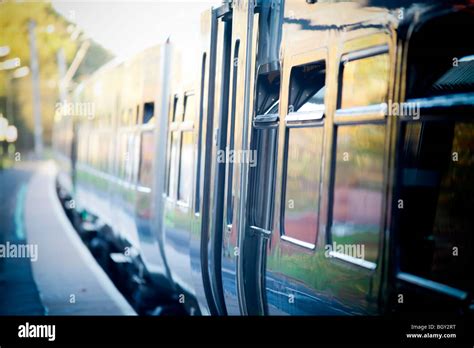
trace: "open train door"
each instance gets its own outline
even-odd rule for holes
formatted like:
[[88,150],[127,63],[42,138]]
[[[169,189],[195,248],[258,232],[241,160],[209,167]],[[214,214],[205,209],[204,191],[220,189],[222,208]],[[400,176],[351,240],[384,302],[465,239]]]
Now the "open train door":
[[[197,146],[197,158],[195,192],[195,216],[194,231],[191,242],[191,255],[193,275],[198,300],[202,311],[214,315],[225,315],[226,311],[224,303],[221,270],[222,230],[224,215],[223,203],[225,188],[225,161],[221,160],[227,144],[227,127],[229,95],[231,54],[230,44],[232,31],[231,8],[228,2],[219,7],[203,13],[201,23],[201,36],[203,41],[202,58],[202,68],[199,89],[199,126]],[[194,247],[199,240],[199,248]]]

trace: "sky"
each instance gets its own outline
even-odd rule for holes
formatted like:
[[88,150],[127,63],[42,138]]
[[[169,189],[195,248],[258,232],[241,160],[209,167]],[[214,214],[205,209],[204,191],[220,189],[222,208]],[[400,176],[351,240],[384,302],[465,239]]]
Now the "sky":
[[222,2],[218,0],[163,0],[145,1],[121,0],[83,1],[53,0],[52,4],[57,11],[82,29],[85,34],[122,59],[129,57],[148,47],[165,42],[168,37],[181,50],[185,74],[190,71],[198,58],[200,45],[199,30],[201,13],[213,6],[217,7]]

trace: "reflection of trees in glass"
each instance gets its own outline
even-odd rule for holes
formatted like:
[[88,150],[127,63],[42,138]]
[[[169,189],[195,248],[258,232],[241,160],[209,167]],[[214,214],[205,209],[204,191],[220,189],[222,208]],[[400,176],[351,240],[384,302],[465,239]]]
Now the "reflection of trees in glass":
[[312,128],[292,128],[289,130],[287,175],[286,188],[285,229],[285,234],[303,240],[314,243],[316,239],[314,237],[317,230],[317,216],[319,208],[319,193],[321,162],[323,138],[323,127]]
[[388,54],[382,54],[370,57],[347,62],[344,66],[343,73],[341,108],[345,108],[370,105],[386,102],[388,88],[389,58]]
[[191,192],[192,187],[193,159],[193,133],[190,131],[183,131],[182,134],[181,157],[180,156],[179,188],[178,192],[179,196],[179,200],[188,203],[190,202]]
[[171,152],[170,157],[169,182],[169,196],[174,198],[176,193],[176,182],[178,178],[177,168],[176,163],[178,160],[178,154],[179,148],[178,137],[179,133],[174,130],[171,134]]
[[141,151],[140,171],[139,174],[140,178],[139,180],[141,184],[147,187],[152,187],[152,164],[154,152],[154,136],[153,132],[145,132],[142,134]]
[[334,192],[332,232],[332,238],[334,242],[342,244],[357,244],[364,245],[366,260],[376,261],[379,228],[382,204],[383,166],[385,125],[365,124],[353,126],[338,126],[337,137],[336,165]]
[[355,186],[373,189],[379,189],[382,183],[383,178],[383,174],[381,170],[383,163],[383,150],[385,134],[385,127],[382,125],[361,125],[357,126],[340,126],[338,129],[337,139],[336,168],[336,186]]
[[335,298],[344,299],[345,304],[350,305],[351,309],[358,308],[362,312],[365,310],[363,301],[368,291],[370,284],[368,278],[358,276],[354,277],[355,272],[348,272],[344,264],[333,263],[334,267],[327,268],[327,259],[324,255],[324,250],[312,254],[298,253],[290,254],[277,252],[278,248],[273,248],[267,259],[267,266],[269,271],[282,274],[295,280],[314,290],[317,295],[329,294]]
[[288,151],[287,184],[287,196],[286,194],[287,206],[290,199],[294,201],[294,206],[293,211],[304,211],[311,203],[314,207],[315,198],[315,194],[318,190],[320,174],[323,136],[323,128],[295,128],[290,130]]
[[[432,234],[434,243],[432,266],[430,278],[452,285],[467,289],[469,282],[469,277],[466,271],[470,266],[469,261],[473,251],[473,239],[472,235],[473,227],[471,214],[474,203],[474,173],[473,169],[474,159],[474,125],[470,123],[456,123],[454,127],[454,134],[451,152],[452,156],[457,154],[457,161],[452,158],[445,158],[449,163],[447,170],[442,175],[437,202]],[[458,255],[453,258],[453,247],[458,247]]]

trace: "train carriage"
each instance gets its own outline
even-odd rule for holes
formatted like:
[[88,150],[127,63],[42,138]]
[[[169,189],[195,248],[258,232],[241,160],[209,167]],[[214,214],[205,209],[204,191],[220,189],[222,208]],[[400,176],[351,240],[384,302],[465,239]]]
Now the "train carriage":
[[[176,301],[190,315],[378,315],[396,312],[472,313],[473,268],[472,179],[474,86],[472,81],[474,49],[463,33],[471,33],[474,11],[471,1],[455,1],[437,5],[430,2],[382,1],[333,2],[261,0],[225,2],[201,15],[201,48],[192,84],[184,83],[177,52],[167,43],[113,67],[98,72],[75,93],[84,101],[94,101],[101,119],[76,122],[71,142],[72,180],[79,206],[95,215],[121,243],[109,252],[113,259],[130,247],[136,267],[130,282],[138,282],[137,291],[156,289],[158,298]],[[154,301],[152,305],[165,306],[164,302]]]

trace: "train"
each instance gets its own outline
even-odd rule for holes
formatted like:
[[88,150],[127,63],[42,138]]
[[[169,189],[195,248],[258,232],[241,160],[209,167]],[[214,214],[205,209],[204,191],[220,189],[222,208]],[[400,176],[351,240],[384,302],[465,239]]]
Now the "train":
[[125,280],[138,301],[154,303],[154,313],[227,316],[294,315],[300,316],[395,315],[401,313],[453,313],[472,316],[474,309],[473,263],[474,151],[474,44],[468,38],[474,27],[474,3],[470,1],[366,1],[342,2],[306,0],[233,0],[202,13],[199,60],[193,63],[195,75],[186,83],[179,52],[171,40],[151,48],[126,61],[106,65],[74,89],[68,101],[70,114],[56,115],[53,142],[59,169],[58,186],[83,231],[94,231],[94,244],[105,263],[121,264],[130,271]]

